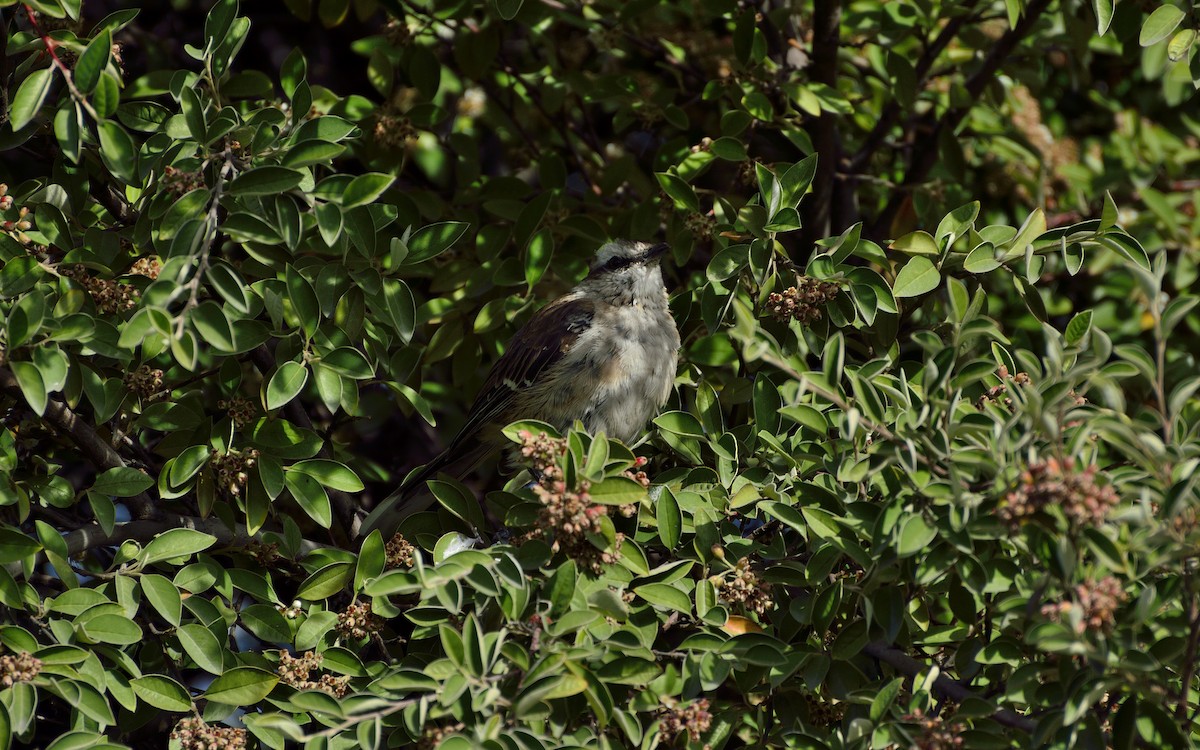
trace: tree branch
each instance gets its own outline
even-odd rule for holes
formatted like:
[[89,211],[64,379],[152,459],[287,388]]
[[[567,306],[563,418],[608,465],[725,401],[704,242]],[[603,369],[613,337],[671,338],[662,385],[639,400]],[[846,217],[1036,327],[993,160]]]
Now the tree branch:
[[[911,678],[929,669],[928,665],[881,641],[867,643],[864,652]],[[934,680],[933,690],[945,697],[960,703],[969,698],[985,700],[958,682],[944,675],[940,675]],[[991,717],[1004,726],[1031,733],[1036,729],[1036,721],[1008,709],[999,709]]]
[[[53,398],[48,398],[42,419],[67,436],[84,453],[95,468],[99,471],[128,466],[124,458],[87,423],[71,410],[65,403]],[[161,513],[154,500],[147,493],[143,492],[133,497],[122,499],[136,519],[149,519],[158,517]],[[0,369],[0,387],[24,402],[24,396],[14,375],[9,369]]]
[[[882,144],[901,114],[902,107],[898,99],[892,98],[884,108],[879,119],[851,160],[847,170],[850,174],[860,172]],[[923,89],[933,65],[938,57],[954,38],[970,16],[973,5],[962,15],[950,19],[931,43],[924,51],[914,67],[918,93]]]
[[[954,131],[1024,37],[1028,35],[1042,14],[1050,6],[1051,0],[1031,0],[1020,20],[998,40],[979,68],[966,82],[967,100],[971,105],[949,109],[935,122],[931,113],[914,130],[922,135],[911,146],[912,160],[901,186],[910,188],[925,181],[938,159],[938,145],[943,133]],[[865,236],[879,240],[886,239],[895,218],[909,196],[907,192],[899,192],[892,196],[885,208],[872,224]]]
[[[73,556],[98,547],[114,546],[130,540],[145,544],[159,534],[172,529],[185,528],[207,533],[217,538],[217,544],[223,546],[246,546],[257,540],[259,534],[250,534],[244,524],[236,524],[233,529],[216,517],[203,518],[172,515],[159,519],[133,521],[115,526],[111,534],[107,534],[97,525],[91,525],[68,533],[64,537],[69,555]],[[302,539],[300,551],[304,554],[320,548],[324,545]]]
[[[830,233],[836,175],[841,158],[841,146],[838,131],[839,116],[833,112],[823,111],[810,127],[810,133],[818,159],[811,195],[803,203],[804,217],[802,223],[801,244],[810,248],[819,239]],[[811,76],[814,82],[836,87],[842,5],[841,0],[816,0],[814,8]]]

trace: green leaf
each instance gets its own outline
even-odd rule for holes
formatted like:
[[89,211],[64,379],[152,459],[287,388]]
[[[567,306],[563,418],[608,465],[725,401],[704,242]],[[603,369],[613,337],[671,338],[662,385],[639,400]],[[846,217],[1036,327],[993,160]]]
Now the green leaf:
[[279,166],[263,166],[248,170],[237,177],[230,183],[228,189],[230,194],[241,196],[255,196],[274,195],[288,191],[298,186],[304,178],[304,172]]
[[85,621],[76,625],[90,642],[116,645],[121,646],[131,645],[141,641],[144,635],[142,629],[132,620],[122,615],[114,613],[106,613],[91,617]]
[[115,467],[98,475],[91,489],[96,492],[117,497],[131,497],[147,490],[154,486],[154,479],[146,474],[133,468],[123,467]]
[[11,101],[9,115],[9,122],[14,131],[19,130],[33,120],[42,106],[49,92],[53,76],[52,68],[44,68],[30,73],[21,84]]
[[1197,30],[1189,28],[1184,28],[1175,33],[1168,45],[1167,54],[1168,60],[1174,62],[1178,62],[1184,59],[1189,54],[1197,36]]
[[897,546],[897,555],[902,558],[911,556],[925,550],[928,545],[937,537],[937,529],[928,525],[921,515],[911,515],[901,524]]
[[343,195],[342,205],[343,209],[347,209],[371,203],[384,193],[394,181],[394,176],[380,173],[366,173],[355,177],[347,187]]
[[925,256],[913,256],[897,275],[892,291],[896,298],[906,298],[919,296],[927,293],[937,288],[941,281],[941,274],[931,261]]
[[1085,339],[1091,331],[1092,321],[1092,310],[1086,310],[1075,315],[1067,325],[1064,335],[1066,341],[1069,345],[1073,345],[1077,344]]
[[157,574],[144,574],[139,580],[146,598],[154,608],[166,621],[175,626],[179,625],[182,612],[182,598],[177,586],[165,577]]
[[302,390],[308,379],[308,369],[297,361],[289,361],[283,363],[270,379],[266,391],[266,406],[268,410],[277,409],[292,401]]
[[0,564],[7,564],[20,561],[42,549],[42,544],[28,536],[10,528],[0,527]]
[[698,198],[692,186],[675,174],[667,172],[660,172],[655,175],[661,187],[673,201],[676,209],[691,212],[696,212],[700,211]]
[[810,186],[815,176],[818,157],[815,153],[792,165],[779,179],[780,188],[782,193],[782,208],[795,208]]
[[185,651],[198,667],[212,674],[221,674],[224,670],[222,658],[223,649],[216,637],[208,628],[198,624],[191,623],[184,625],[177,629],[176,634]]
[[1146,47],[1161,41],[1171,34],[1185,18],[1185,12],[1179,7],[1168,2],[1158,6],[1143,23],[1139,37],[1139,46]]
[[524,0],[495,0],[495,4],[498,15],[505,21],[510,21],[516,17],[522,6]]
[[898,238],[890,244],[890,248],[909,255],[940,256],[941,250],[932,236],[925,231],[916,231]]
[[552,232],[548,229],[542,229],[532,237],[526,249],[525,266],[525,276],[528,286],[532,289],[541,279],[549,265],[554,253],[554,242]]
[[334,562],[321,568],[308,577],[301,585],[296,594],[296,598],[312,601],[322,600],[337,593],[343,589],[353,573],[353,567],[351,563],[345,562]]
[[663,583],[651,583],[633,588],[634,593],[652,605],[678,611],[685,614],[691,614],[692,610],[691,601],[688,595],[671,585]]
[[96,87],[104,70],[107,66],[111,55],[112,43],[111,32],[107,29],[103,29],[89,44],[77,61],[73,73],[74,81],[78,89],[85,95],[90,94]]
[[363,483],[351,469],[343,464],[336,461],[325,459],[311,459],[296,463],[288,468],[288,472],[298,472],[309,475],[326,487],[346,492],[361,492],[364,488]]
[[415,232],[408,242],[409,254],[405,259],[405,265],[413,265],[427,261],[441,254],[451,247],[466,231],[469,226],[467,222],[447,221],[425,226]]
[[146,565],[165,560],[184,559],[210,548],[217,540],[216,536],[190,529],[177,528],[166,531],[158,535],[147,544],[139,557],[142,563]]
[[402,342],[406,344],[411,340],[415,331],[416,321],[416,302],[410,289],[402,280],[389,279],[384,282],[383,292],[386,309],[390,323],[400,336]]
[[192,710],[192,702],[188,691],[179,683],[171,678],[155,674],[134,678],[129,682],[137,697],[152,707],[165,711],[182,713]]
[[48,393],[40,373],[34,364],[30,362],[18,361],[9,363],[9,367],[16,378],[21,391],[31,410],[40,417],[45,411],[48,401]]
[[108,118],[116,111],[120,103],[120,87],[113,75],[105,71],[101,76],[96,89],[92,95],[92,104],[98,115],[102,118]]
[[655,515],[658,526],[659,537],[665,547],[669,550],[674,550],[679,543],[681,534],[683,518],[678,503],[670,490],[664,487],[655,504]]
[[327,141],[320,140],[304,141],[289,150],[283,159],[282,166],[289,168],[299,168],[317,164],[328,165],[346,150],[345,146]]
[[589,491],[589,495],[594,502],[607,505],[621,505],[639,503],[646,495],[646,489],[639,483],[627,477],[622,476],[608,477],[602,482],[592,485]]
[[211,300],[206,300],[190,311],[191,322],[204,341],[213,346],[218,352],[233,353],[236,349],[232,324],[219,304]]
[[307,474],[289,471],[285,475],[285,483],[294,498],[308,516],[323,528],[330,528],[332,521],[331,505],[328,495],[317,480]]
[[193,445],[182,451],[172,464],[168,474],[168,478],[172,487],[181,487],[199,472],[210,458],[211,452],[208,446],[202,445]]
[[106,166],[116,177],[127,184],[135,184],[137,169],[137,149],[133,140],[121,125],[113,121],[105,120],[97,125],[101,148],[100,154]]
[[279,681],[279,677],[262,669],[251,667],[237,667],[224,673],[215,679],[204,693],[206,699],[227,705],[249,707],[265,698]]

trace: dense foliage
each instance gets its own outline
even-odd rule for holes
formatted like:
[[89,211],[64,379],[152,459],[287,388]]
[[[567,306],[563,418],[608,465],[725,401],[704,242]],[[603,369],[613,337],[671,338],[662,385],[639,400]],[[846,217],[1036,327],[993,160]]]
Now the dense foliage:
[[[1195,566],[1200,545],[1200,316],[1196,309],[1199,122],[1187,113],[1200,77],[1194,13],[1170,3],[1057,0],[860,1],[292,0],[273,10],[181,1],[115,9],[103,0],[0,0],[7,41],[0,56],[0,261],[0,747],[181,747],[735,747],[854,748],[1187,747],[1200,745],[1200,583]],[[636,447],[527,420],[507,430],[532,472],[431,482],[436,509],[410,517],[392,539],[356,533],[362,513],[446,442],[515,327],[582,276],[591,253],[608,237],[669,240],[672,308],[684,340],[675,396]]]

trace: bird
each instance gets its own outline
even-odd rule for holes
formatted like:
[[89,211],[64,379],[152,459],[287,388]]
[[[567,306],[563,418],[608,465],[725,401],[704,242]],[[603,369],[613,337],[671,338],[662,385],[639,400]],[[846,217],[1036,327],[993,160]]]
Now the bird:
[[571,291],[541,308],[514,334],[501,358],[492,367],[462,427],[443,452],[410,476],[363,520],[358,533],[361,537],[376,529],[389,536],[405,517],[430,506],[434,498],[425,490],[427,481],[442,473],[461,478],[508,443],[501,430],[519,419],[539,419],[563,432],[578,420],[590,434],[603,434],[629,444],[666,402],[674,385],[680,340],[671,312],[660,263],[670,246],[620,239],[607,242],[597,250],[588,274]]

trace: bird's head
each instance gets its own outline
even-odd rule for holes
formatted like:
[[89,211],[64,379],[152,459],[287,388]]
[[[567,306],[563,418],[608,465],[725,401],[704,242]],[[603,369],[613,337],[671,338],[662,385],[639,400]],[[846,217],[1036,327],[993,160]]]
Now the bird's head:
[[590,292],[607,299],[614,304],[648,304],[665,298],[665,292],[659,263],[670,247],[664,243],[657,244],[626,240],[612,240],[598,250],[583,285]]

